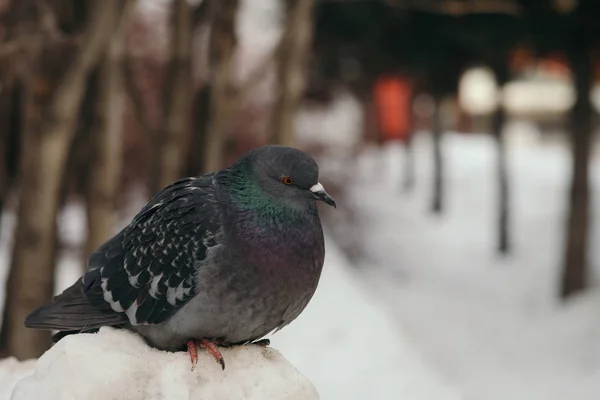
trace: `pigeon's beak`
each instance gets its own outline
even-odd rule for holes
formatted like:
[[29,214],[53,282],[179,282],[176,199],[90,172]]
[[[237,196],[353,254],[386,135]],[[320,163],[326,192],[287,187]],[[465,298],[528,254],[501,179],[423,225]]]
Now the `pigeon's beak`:
[[316,199],[322,201],[335,208],[336,208],[336,203],[334,199],[328,194],[321,183],[317,183],[310,188],[310,191],[315,195]]

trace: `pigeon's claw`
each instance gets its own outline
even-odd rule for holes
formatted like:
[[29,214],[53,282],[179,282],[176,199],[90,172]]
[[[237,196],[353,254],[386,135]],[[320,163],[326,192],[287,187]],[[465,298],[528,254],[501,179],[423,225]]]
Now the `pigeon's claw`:
[[193,340],[191,339],[187,341],[187,350],[190,355],[192,366],[191,370],[193,371],[197,365],[198,359],[198,352],[197,348],[206,349],[215,359],[221,366],[224,371],[225,365],[224,359],[216,344],[207,339],[203,339],[197,340]]
[[187,350],[190,355],[192,367],[191,366],[191,370],[192,372],[195,368],[197,364],[198,360],[198,354],[196,344],[197,343],[193,340],[188,340],[186,344],[187,344]]
[[221,366],[223,371],[225,368],[225,364],[224,359],[216,344],[212,342],[207,339],[201,339],[199,342],[200,347],[207,350],[215,359]]

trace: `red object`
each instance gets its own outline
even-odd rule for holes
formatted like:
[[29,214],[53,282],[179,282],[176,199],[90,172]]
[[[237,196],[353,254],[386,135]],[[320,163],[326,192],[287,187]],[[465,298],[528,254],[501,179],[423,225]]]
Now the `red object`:
[[375,84],[374,89],[374,98],[379,129],[382,141],[397,140],[407,141],[412,130],[412,84],[405,78],[394,76],[380,78]]

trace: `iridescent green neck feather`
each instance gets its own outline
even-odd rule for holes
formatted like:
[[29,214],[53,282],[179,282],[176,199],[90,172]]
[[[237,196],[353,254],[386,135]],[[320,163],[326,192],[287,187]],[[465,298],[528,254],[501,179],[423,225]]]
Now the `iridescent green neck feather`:
[[305,217],[307,213],[312,214],[316,213],[316,207],[310,202],[306,204],[307,208],[298,206],[294,203],[288,202],[265,190],[261,186],[259,179],[248,166],[240,166],[235,170],[231,170],[227,183],[229,187],[229,196],[234,206],[240,211],[248,211],[266,222],[270,221],[276,224],[282,222],[287,221],[291,222]]

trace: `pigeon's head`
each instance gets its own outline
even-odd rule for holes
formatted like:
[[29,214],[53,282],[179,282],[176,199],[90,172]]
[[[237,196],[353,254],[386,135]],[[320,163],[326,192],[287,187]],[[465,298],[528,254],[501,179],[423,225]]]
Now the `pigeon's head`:
[[319,170],[318,165],[312,157],[303,151],[290,147],[275,145],[267,145],[255,149],[246,154],[239,160],[238,165],[242,165],[252,170],[252,177],[262,190],[273,197],[285,202],[301,206],[320,201],[335,207],[336,203],[318,180]]

